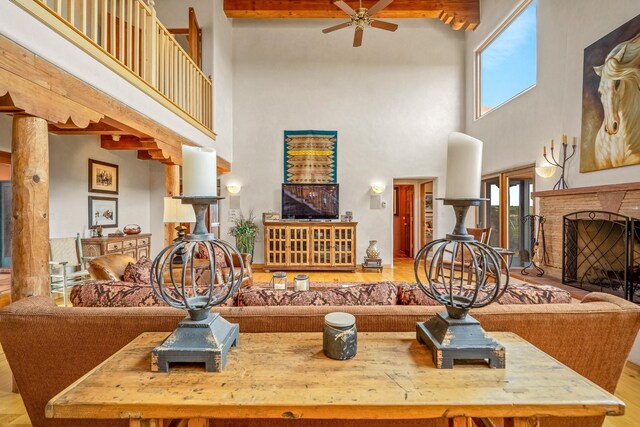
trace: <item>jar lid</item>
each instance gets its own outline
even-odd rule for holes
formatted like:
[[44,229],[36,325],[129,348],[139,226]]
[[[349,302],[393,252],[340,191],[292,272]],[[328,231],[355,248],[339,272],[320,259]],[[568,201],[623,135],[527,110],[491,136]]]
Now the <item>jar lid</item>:
[[299,274],[295,276],[295,280],[308,280],[309,278],[309,276],[305,274]]
[[343,312],[332,312],[325,315],[325,324],[334,327],[341,328],[350,327],[354,325],[356,320],[355,317],[351,314]]
[[286,277],[286,272],[281,271],[277,271],[273,273],[273,277],[282,278]]

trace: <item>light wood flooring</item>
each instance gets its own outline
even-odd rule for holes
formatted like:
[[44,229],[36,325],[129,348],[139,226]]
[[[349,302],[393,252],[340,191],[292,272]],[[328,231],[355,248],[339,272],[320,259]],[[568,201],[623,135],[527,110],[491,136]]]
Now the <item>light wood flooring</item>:
[[[608,417],[604,423],[604,427],[640,427],[640,367],[628,363],[624,371],[616,392],[616,395],[626,403],[626,414],[621,417]],[[383,273],[371,272],[363,272],[359,271],[355,273],[341,272],[304,272],[310,276],[311,281],[336,282],[346,282],[361,281],[366,282],[386,280],[407,281],[414,281],[413,268],[413,259],[396,259],[394,268],[384,268]],[[11,374],[3,351],[0,346],[0,427],[10,426],[15,427],[31,427],[24,405],[19,395],[11,392]],[[260,271],[254,271],[254,281],[268,282],[273,274]],[[288,277],[292,278],[297,272],[287,272]],[[60,306],[62,303],[62,298],[55,298]]]

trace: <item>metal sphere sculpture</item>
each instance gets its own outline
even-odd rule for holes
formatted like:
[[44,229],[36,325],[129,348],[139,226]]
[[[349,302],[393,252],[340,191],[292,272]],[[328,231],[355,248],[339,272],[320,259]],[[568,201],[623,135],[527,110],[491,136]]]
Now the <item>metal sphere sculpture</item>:
[[426,295],[442,304],[446,307],[446,312],[440,312],[431,319],[417,324],[417,340],[431,349],[434,363],[437,368],[453,368],[454,360],[477,360],[488,361],[489,366],[495,368],[505,368],[505,348],[488,336],[481,327],[479,322],[467,313],[470,309],[486,306],[500,298],[508,287],[509,277],[508,265],[500,255],[491,247],[475,240],[473,236],[469,235],[464,224],[467,212],[471,206],[478,206],[483,199],[445,199],[444,204],[453,206],[456,217],[455,229],[443,239],[439,239],[429,243],[418,252],[413,266],[418,286]]
[[432,241],[420,250],[415,258],[414,271],[418,285],[423,292],[431,298],[446,306],[449,316],[453,318],[464,318],[471,308],[475,308],[487,306],[502,296],[506,289],[508,278],[502,278],[502,268],[505,263],[503,258],[490,246],[474,240],[461,240],[446,238]]
[[[161,251],[154,260],[151,268],[153,289],[157,296],[172,307],[185,310],[190,314],[183,320],[168,339],[152,351],[152,370],[165,372],[169,370],[169,364],[177,362],[200,362],[205,364],[206,371],[222,371],[226,364],[226,355],[231,347],[237,345],[239,328],[237,324],[231,324],[216,313],[209,311],[213,307],[223,303],[239,290],[244,274],[244,266],[239,252],[230,244],[217,238],[208,232],[205,225],[205,214],[208,206],[219,201],[221,197],[197,197],[176,197],[184,203],[193,205],[196,216],[196,223],[193,233],[177,239]],[[230,272],[224,276],[216,273],[220,270],[219,263],[221,258],[225,259]],[[196,254],[204,252],[207,256],[197,260]],[[240,262],[239,268],[234,265],[234,259]]]

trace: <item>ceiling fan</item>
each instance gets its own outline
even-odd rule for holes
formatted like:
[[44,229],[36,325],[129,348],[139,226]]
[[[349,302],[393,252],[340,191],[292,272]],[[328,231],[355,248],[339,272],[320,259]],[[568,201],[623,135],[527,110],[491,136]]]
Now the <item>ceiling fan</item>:
[[393,32],[397,30],[398,26],[397,24],[372,19],[372,17],[393,2],[393,0],[379,0],[375,5],[368,9],[362,7],[362,0],[360,0],[360,7],[355,10],[343,0],[336,0],[333,4],[352,17],[350,21],[322,30],[323,33],[328,33],[351,26],[356,26],[353,46],[358,47],[362,45],[363,31],[366,26],[377,28]]

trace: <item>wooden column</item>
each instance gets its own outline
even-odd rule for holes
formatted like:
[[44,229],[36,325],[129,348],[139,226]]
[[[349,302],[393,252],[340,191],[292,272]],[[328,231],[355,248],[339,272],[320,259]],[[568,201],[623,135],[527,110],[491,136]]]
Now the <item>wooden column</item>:
[[12,301],[35,295],[49,295],[49,247],[49,154],[47,121],[41,118],[17,114],[13,119],[12,148],[12,281]]
[[[165,196],[180,196],[180,165],[165,165]],[[165,247],[169,245],[175,238],[177,234],[174,228],[178,225],[174,223],[165,223],[164,242]]]

